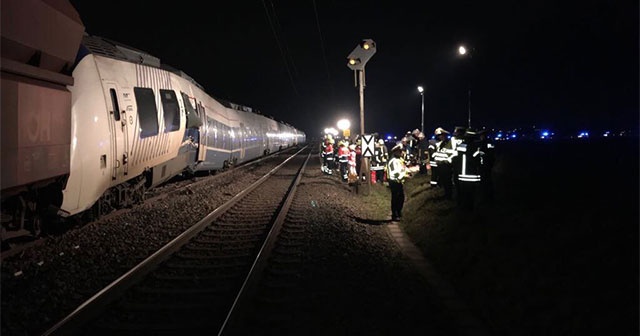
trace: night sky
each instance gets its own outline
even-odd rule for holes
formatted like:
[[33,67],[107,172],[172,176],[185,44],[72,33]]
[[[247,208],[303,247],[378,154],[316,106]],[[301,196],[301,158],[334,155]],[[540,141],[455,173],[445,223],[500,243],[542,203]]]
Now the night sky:
[[[353,133],[358,133],[360,124],[358,88],[354,86],[354,73],[346,65],[348,55],[362,39],[374,39],[378,51],[366,65],[365,112],[365,132],[398,133],[421,127],[421,98],[416,86],[425,85],[425,134],[440,126],[449,129],[468,124],[468,90],[471,89],[471,123],[474,128],[486,127],[504,129],[535,126],[566,133],[586,129],[591,131],[628,129],[637,134],[639,94],[639,44],[638,1],[583,0],[489,1],[422,1],[409,4],[401,1],[302,0],[296,1],[181,1],[168,3],[143,1],[115,1],[101,2],[74,0],[73,4],[78,11],[89,34],[106,37],[150,53],[165,63],[182,70],[199,82],[211,95],[254,108],[305,131],[309,136],[319,135],[325,127],[334,126],[339,118],[350,118]],[[472,49],[470,58],[461,58],[456,52],[461,43]]]

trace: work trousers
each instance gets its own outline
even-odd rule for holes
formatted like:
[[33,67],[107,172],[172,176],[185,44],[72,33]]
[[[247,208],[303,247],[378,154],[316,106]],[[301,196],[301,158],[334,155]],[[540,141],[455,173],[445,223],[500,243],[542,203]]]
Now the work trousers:
[[443,164],[439,163],[438,168],[438,178],[437,176],[438,185],[444,189],[445,195],[444,195],[446,199],[453,199],[453,180],[452,182],[453,169],[451,164]]
[[402,217],[402,211],[405,198],[403,184],[397,181],[389,180],[389,185],[391,192],[391,204],[392,218],[396,219]]

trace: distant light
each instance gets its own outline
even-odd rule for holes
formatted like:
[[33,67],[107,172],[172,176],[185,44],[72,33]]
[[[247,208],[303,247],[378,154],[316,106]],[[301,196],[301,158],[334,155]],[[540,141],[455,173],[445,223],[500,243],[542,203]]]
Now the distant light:
[[467,52],[466,48],[464,46],[460,46],[458,49],[459,54],[461,55],[465,55]]
[[342,130],[343,131],[347,129],[349,129],[350,125],[350,121],[346,119],[342,119],[337,122],[338,129]]
[[327,128],[326,127],[324,131],[325,133],[326,134],[330,134],[334,136],[335,136],[339,133],[338,132],[335,128],[331,127]]
[[585,131],[583,131],[579,133],[578,138],[585,138],[589,137],[589,133]]
[[420,93],[423,93],[424,89],[422,86],[418,86],[417,88]]
[[541,133],[543,137],[545,137],[549,136],[549,132],[548,131],[544,131]]
[[391,140],[393,137],[390,135],[388,135],[387,138],[387,140]]
[[516,134],[512,134],[511,137],[512,138],[516,138]]
[[603,135],[604,137],[608,137],[610,135],[610,131],[606,131]]

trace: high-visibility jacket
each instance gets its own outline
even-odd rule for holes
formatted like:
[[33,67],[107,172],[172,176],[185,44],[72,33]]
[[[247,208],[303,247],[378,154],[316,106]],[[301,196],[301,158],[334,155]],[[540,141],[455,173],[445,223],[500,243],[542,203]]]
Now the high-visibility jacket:
[[437,161],[436,161],[434,156],[436,152],[436,145],[435,143],[431,144],[431,142],[428,147],[429,159],[429,163],[432,168],[435,167],[437,167]]
[[407,173],[406,168],[404,161],[400,158],[393,157],[388,163],[387,167],[388,179],[392,181],[403,183]]
[[458,153],[457,168],[456,166],[457,177],[458,181],[465,182],[477,183],[481,181],[481,163],[484,153],[477,142],[471,141],[468,142],[464,140],[458,144],[456,149]]
[[345,146],[340,146],[338,150],[338,161],[341,163],[347,163],[349,158],[350,150]]
[[452,163],[453,159],[457,154],[457,151],[454,149],[452,141],[446,140],[436,143],[436,151],[433,156],[435,161],[437,165],[450,164]]
[[383,145],[377,145],[375,148],[374,156],[372,161],[372,165],[371,169],[374,170],[383,170],[388,160],[388,153],[387,148]]
[[334,152],[333,147],[331,144],[327,144],[329,145],[324,146],[323,152],[322,154],[325,159],[329,160],[333,160],[334,156]]

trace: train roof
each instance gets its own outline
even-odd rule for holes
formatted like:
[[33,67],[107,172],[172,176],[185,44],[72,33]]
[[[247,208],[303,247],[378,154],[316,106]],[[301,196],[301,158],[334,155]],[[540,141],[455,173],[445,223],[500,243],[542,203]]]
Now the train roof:
[[160,59],[146,52],[112,40],[107,38],[85,34],[82,41],[83,46],[91,52],[91,53],[111,58],[138,64],[141,64],[162,69],[173,73],[189,81],[204,91],[206,90],[190,76],[184,72],[169,65],[161,63]]
[[[206,90],[190,76],[184,72],[169,65],[161,63],[160,59],[142,50],[132,47],[126,45],[104,37],[90,35],[86,33],[83,37],[82,44],[89,52],[106,57],[138,64],[141,64],[166,70],[171,72],[191,82],[202,90],[206,92]],[[219,101],[223,106],[237,110],[262,115],[278,122],[282,123],[271,116],[262,114],[259,110],[246,106],[234,103],[211,95],[215,99]],[[288,124],[289,127],[294,127]]]

